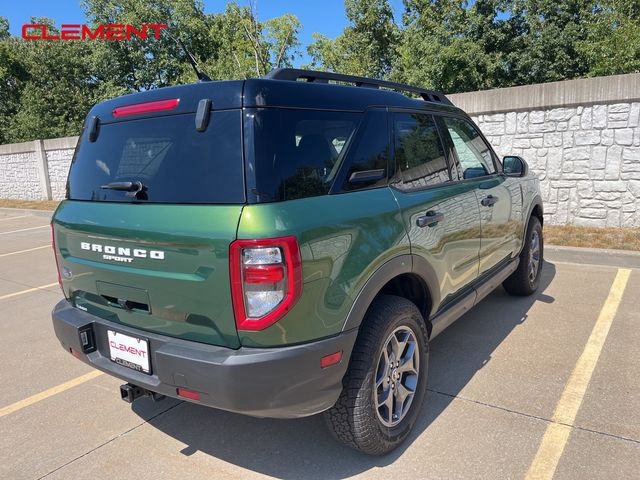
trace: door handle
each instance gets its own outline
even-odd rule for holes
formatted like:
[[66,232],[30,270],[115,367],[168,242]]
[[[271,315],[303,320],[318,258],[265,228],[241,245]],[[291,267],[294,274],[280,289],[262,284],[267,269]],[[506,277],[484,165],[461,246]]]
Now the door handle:
[[436,225],[440,222],[444,220],[444,214],[436,212],[430,211],[425,214],[425,215],[418,217],[416,221],[416,225],[421,228],[428,227],[432,227]]
[[497,203],[499,199],[498,197],[492,195],[488,195],[488,196],[481,200],[481,204],[484,206],[490,207]]

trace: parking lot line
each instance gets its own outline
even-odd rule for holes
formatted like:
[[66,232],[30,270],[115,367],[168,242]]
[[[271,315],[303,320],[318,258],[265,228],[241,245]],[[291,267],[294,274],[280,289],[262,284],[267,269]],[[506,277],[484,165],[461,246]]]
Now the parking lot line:
[[631,269],[619,269],[612,285],[608,296],[601,310],[585,347],[574,368],[557,405],[551,422],[547,428],[535,457],[526,475],[526,480],[552,479],[567,442],[574,422],[581,405],[589,383],[621,301],[625,289],[631,272]]
[[0,409],[0,418],[25,408],[50,397],[79,385],[104,374],[102,371],[94,370],[86,374],[63,383],[14,403]]
[[34,251],[46,248],[50,248],[52,246],[49,244],[33,248],[22,250],[7,253],[1,254],[0,253],[0,258],[3,257]]
[[22,215],[18,216],[12,216],[4,218],[1,218],[0,221],[10,220],[15,219],[25,218],[30,216],[32,215]]
[[45,226],[40,226],[27,228],[10,231],[4,232],[0,232],[0,235],[3,235],[8,234],[21,232],[34,230],[38,229],[47,228],[51,226],[49,225],[43,225]]
[[4,295],[0,296],[0,300],[2,300],[13,297],[43,289],[58,285],[58,281],[53,283],[36,287],[9,294]]

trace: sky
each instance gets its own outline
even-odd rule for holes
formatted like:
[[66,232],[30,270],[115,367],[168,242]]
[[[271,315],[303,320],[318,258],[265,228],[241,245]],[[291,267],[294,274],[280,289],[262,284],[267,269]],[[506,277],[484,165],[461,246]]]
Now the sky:
[[[303,55],[294,62],[294,67],[309,62],[305,47],[313,41],[312,36],[315,31],[333,38],[339,35],[348,23],[344,11],[344,0],[257,0],[258,19],[265,20],[287,13],[295,14],[303,25],[299,37],[302,46],[301,51]],[[9,18],[10,30],[13,35],[20,35],[22,25],[28,22],[31,16],[44,16],[54,19],[57,25],[63,24],[84,23],[85,19],[79,0],[0,0],[0,15]],[[222,12],[228,2],[220,0],[205,0],[205,13],[212,13]],[[397,21],[400,22],[403,9],[402,0],[390,0]],[[248,4],[248,0],[236,0],[239,4],[244,5]]]

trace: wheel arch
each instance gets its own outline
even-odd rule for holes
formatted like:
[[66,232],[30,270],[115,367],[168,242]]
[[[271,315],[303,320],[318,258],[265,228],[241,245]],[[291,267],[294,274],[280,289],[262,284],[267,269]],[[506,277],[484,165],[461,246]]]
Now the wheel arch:
[[543,216],[543,203],[540,195],[535,195],[530,204],[528,208],[524,223],[524,229],[522,237],[523,239],[522,244],[516,254],[519,255],[524,247],[526,242],[525,241],[526,238],[529,220],[533,216],[539,219],[541,226],[543,226],[544,219]]
[[395,295],[407,299],[415,304],[422,314],[429,334],[431,334],[432,326],[430,319],[440,300],[437,278],[432,266],[423,258],[410,254],[405,254],[394,258],[381,265],[372,275],[358,294],[350,310],[344,325],[343,331],[359,328],[370,306],[376,297],[382,294]]

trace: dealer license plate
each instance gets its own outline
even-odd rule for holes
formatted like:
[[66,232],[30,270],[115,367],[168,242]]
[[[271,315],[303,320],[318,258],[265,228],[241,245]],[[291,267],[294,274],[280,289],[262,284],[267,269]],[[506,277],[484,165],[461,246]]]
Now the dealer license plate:
[[134,337],[110,330],[108,330],[108,340],[111,360],[118,364],[146,374],[150,374],[150,369],[148,341],[144,339]]

